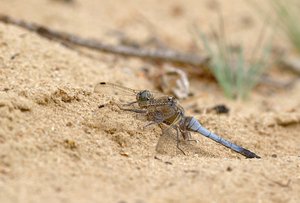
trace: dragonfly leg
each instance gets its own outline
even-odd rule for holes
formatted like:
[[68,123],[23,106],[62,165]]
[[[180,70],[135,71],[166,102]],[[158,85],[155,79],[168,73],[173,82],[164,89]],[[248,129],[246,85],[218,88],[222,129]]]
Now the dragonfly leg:
[[159,124],[163,122],[161,121],[152,121],[143,126],[143,130],[144,129],[150,126],[155,124]]
[[191,142],[199,143],[199,140],[195,139],[193,139],[190,132],[186,130],[185,133],[188,135],[184,136],[187,138],[184,140]]
[[190,139],[186,140],[186,141],[198,143],[201,142],[197,139]]
[[187,154],[183,151],[184,150],[180,148],[179,143],[180,140],[179,139],[180,133],[178,128],[176,126],[177,137],[176,142],[177,140],[176,147],[185,155]]
[[[121,107],[123,106],[119,104],[114,102],[113,104],[117,105],[119,109],[125,111],[129,111],[137,113],[147,113],[147,110],[143,109],[137,109],[131,108],[127,108]],[[134,104],[134,102],[130,102],[132,103],[126,104],[126,106]]]
[[136,113],[146,113],[147,111],[148,110],[138,109],[132,109],[120,108],[120,110],[126,111],[130,111]]
[[130,106],[136,103],[137,102],[131,102],[127,104],[119,104],[113,101],[110,101],[110,102],[103,104],[99,105],[98,108],[102,108],[106,106],[112,105],[116,105],[119,109],[125,111],[129,111],[137,113],[145,113],[148,111],[144,109],[140,109],[126,108],[122,107],[125,106]]
[[197,143],[200,141],[196,139],[194,139],[192,138],[191,134],[188,130],[184,129],[179,128],[181,129],[180,130],[182,134],[185,141],[193,142]]
[[147,113],[147,116],[146,114],[148,120],[150,121],[152,122],[150,122],[143,127],[144,129],[154,124],[162,124],[164,122],[164,118],[161,114],[160,112],[149,112],[151,113]]
[[123,105],[126,106],[131,106],[136,103],[138,102],[136,101],[132,101],[134,102],[131,102]]

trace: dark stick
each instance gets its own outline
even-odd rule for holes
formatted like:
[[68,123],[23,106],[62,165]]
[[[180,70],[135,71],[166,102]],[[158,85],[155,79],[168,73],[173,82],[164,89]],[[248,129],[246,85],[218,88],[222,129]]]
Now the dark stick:
[[21,27],[25,29],[36,33],[42,36],[52,40],[57,40],[92,49],[104,52],[109,53],[117,54],[125,56],[132,56],[146,59],[155,60],[166,61],[183,64],[190,65],[198,66],[202,65],[208,61],[208,57],[202,57],[198,55],[194,54],[179,53],[175,51],[169,50],[147,50],[128,46],[120,45],[113,45],[105,44],[101,42],[94,39],[90,39],[82,38],[73,34],[57,31],[38,24],[15,19],[11,17],[4,15],[0,15],[0,22],[3,22],[7,24],[12,24]]

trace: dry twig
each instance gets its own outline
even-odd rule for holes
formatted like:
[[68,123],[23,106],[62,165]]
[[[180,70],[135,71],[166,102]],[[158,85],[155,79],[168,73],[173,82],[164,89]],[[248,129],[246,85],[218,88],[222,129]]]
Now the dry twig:
[[300,76],[300,58],[296,57],[286,57],[284,58],[283,58],[281,62],[285,69],[286,68],[290,70],[296,74]]
[[90,39],[82,38],[78,36],[64,32],[57,31],[38,24],[15,19],[11,17],[4,15],[0,15],[0,21],[5,23],[15,25],[36,33],[42,36],[52,40],[57,40],[64,43],[69,43],[80,46],[103,52],[117,54],[125,56],[132,56],[146,59],[155,60],[165,61],[183,64],[190,65],[199,66],[207,62],[208,57],[202,57],[198,55],[192,54],[180,53],[175,51],[169,50],[147,50],[128,46],[118,45],[111,45],[103,43],[94,39]]

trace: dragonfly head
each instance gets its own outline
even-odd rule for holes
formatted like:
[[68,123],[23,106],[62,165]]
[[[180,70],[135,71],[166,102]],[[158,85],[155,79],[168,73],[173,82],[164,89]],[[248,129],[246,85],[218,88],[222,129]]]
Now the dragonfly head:
[[147,102],[151,100],[152,98],[153,100],[153,96],[149,90],[142,90],[144,91],[140,91],[136,96],[136,100],[137,100],[139,104],[144,105],[142,104],[147,104]]

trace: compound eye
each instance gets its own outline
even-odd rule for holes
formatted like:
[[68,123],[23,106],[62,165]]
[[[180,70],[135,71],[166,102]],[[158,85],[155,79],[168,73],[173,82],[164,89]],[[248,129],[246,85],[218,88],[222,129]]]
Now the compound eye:
[[151,97],[151,95],[149,91],[143,91],[139,93],[137,97],[139,99],[137,100],[144,101],[149,101]]
[[143,92],[143,98],[146,102],[147,101],[151,98],[148,96],[150,96],[148,92],[144,91],[146,92]]

